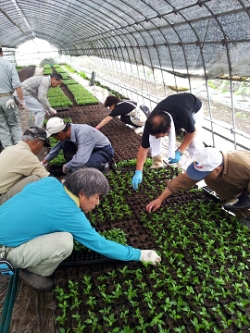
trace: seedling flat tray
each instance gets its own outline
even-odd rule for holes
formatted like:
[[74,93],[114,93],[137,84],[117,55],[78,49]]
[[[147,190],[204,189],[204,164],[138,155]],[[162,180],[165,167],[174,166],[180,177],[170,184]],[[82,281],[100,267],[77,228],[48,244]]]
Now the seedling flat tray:
[[114,259],[108,258],[102,255],[91,250],[85,250],[81,251],[73,251],[71,255],[63,261],[61,262],[60,266],[69,266],[82,265],[86,265],[96,263],[102,263],[114,261]]
[[202,188],[202,189],[206,195],[212,198],[216,201],[220,201],[218,194],[207,186],[203,187]]
[[59,108],[56,108],[57,112],[67,111],[71,108],[67,107],[63,107]]

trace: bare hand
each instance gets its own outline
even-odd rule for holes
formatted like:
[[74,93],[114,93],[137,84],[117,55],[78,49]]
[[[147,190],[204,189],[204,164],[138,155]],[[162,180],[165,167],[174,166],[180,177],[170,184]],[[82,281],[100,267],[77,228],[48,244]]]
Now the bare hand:
[[67,167],[66,169],[66,164],[64,164],[62,168],[63,173],[67,174],[68,172]]
[[146,206],[146,210],[149,212],[150,212],[154,211],[153,212],[160,208],[161,206],[162,201],[161,200],[157,198],[158,199],[156,199],[152,201]]
[[19,107],[21,110],[25,110],[26,109],[26,105],[25,100],[19,100]]

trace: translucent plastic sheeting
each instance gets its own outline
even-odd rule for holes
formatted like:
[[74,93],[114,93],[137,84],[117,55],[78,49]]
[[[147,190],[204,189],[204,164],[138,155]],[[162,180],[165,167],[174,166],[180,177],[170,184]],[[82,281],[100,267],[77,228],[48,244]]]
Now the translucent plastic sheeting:
[[205,0],[132,0],[128,1],[78,0],[42,0],[0,0],[0,18],[1,22],[0,43],[4,46],[17,47],[26,41],[35,37],[45,39],[59,49],[61,53],[74,56],[87,55],[145,65],[151,68],[160,68],[169,72],[189,77],[193,75],[211,78],[227,73],[249,76],[250,69],[248,59],[250,35],[249,0],[229,0],[225,1]]

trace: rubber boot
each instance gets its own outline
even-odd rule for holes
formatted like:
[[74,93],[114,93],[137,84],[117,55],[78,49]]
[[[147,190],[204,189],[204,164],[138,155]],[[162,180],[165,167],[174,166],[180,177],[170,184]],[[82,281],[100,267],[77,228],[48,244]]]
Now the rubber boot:
[[153,160],[152,166],[149,168],[158,168],[163,167],[163,156],[164,155],[160,154],[159,155],[152,157],[152,162]]

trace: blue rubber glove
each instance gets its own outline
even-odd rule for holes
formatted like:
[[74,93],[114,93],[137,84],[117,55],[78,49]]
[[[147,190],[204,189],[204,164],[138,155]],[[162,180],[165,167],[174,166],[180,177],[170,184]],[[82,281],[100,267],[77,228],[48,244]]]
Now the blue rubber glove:
[[132,186],[134,190],[138,190],[138,186],[142,181],[143,176],[142,175],[142,171],[140,170],[136,170],[134,175],[132,179]]
[[182,153],[177,150],[175,152],[175,159],[171,158],[168,162],[170,164],[176,163],[180,161],[182,154]]

